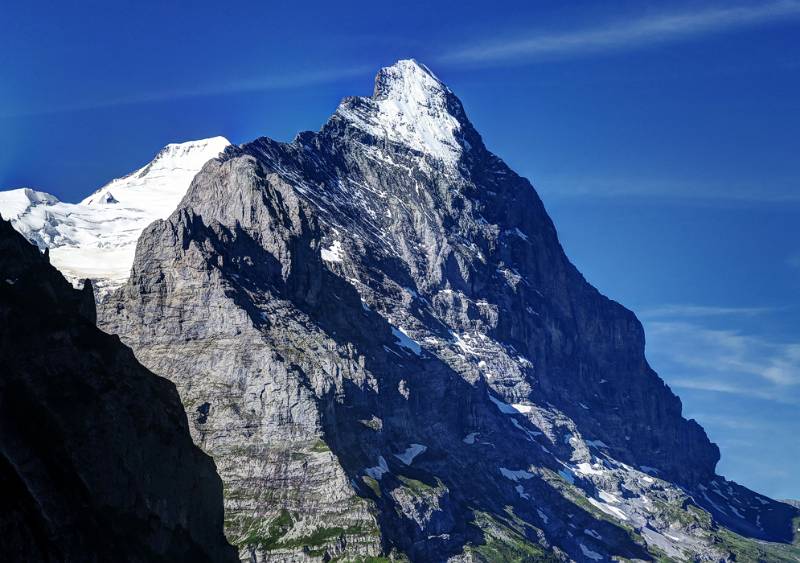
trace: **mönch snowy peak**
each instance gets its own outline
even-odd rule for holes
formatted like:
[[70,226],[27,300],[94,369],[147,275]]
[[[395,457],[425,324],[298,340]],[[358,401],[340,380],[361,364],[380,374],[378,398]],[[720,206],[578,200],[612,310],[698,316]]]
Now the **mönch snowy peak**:
[[[318,132],[301,132],[288,144],[263,137],[235,147],[220,139],[181,173],[186,183],[167,214],[150,213],[122,282],[98,304],[97,324],[105,332],[118,335],[147,369],[177,385],[195,443],[213,458],[224,485],[226,535],[245,561],[798,561],[796,508],[751,491],[714,473],[720,453],[697,422],[683,418],[681,401],[649,366],[644,354],[644,330],[635,315],[591,286],[565,255],[552,222],[532,185],[486,148],[457,97],[426,66],[405,59],[379,71],[372,97],[346,97]],[[146,177],[171,174],[184,164],[155,165],[106,186],[79,205],[83,209],[117,209]],[[25,197],[45,209],[59,204],[32,192]],[[38,225],[25,234],[33,239],[51,231]],[[52,240],[61,235],[65,221],[57,221]],[[16,220],[19,231],[32,222]]]
[[86,278],[93,279],[101,294],[121,285],[127,279],[133,259],[136,242],[142,230],[155,219],[167,217],[177,206],[192,179],[206,161],[216,156],[231,143],[220,136],[208,139],[169,145],[163,148],[149,164],[122,178],[114,180],[77,204],[63,203],[52,195],[26,188],[0,192],[0,215],[11,222],[16,229],[42,249],[49,248],[52,263],[73,283]]

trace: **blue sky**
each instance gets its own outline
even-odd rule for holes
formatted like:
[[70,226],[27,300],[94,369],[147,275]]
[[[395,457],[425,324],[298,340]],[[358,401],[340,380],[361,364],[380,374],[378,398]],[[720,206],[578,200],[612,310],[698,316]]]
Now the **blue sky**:
[[458,94],[489,147],[534,183],[554,219],[567,254],[600,290],[636,311],[646,326],[648,359],[683,399],[686,414],[699,420],[722,449],[721,473],[768,495],[800,498],[796,467],[800,454],[800,111],[800,1],[730,2],[493,2],[490,10],[484,2],[404,2],[402,8],[375,2],[238,3],[162,2],[5,3],[0,24],[0,189],[31,185],[73,202],[107,181],[147,162],[163,144],[221,134],[238,143],[263,135],[289,141],[297,131],[318,129],[343,96],[369,94],[376,69],[399,58],[414,57],[427,64]]

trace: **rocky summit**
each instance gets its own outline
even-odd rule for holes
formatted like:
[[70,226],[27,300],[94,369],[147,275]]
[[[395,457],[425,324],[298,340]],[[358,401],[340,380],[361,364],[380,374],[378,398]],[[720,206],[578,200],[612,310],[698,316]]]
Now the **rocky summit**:
[[176,561],[217,562],[236,561],[236,550],[227,543],[223,534],[222,486],[211,459],[192,443],[187,420],[173,384],[145,370],[117,337],[105,334],[96,327],[92,284],[75,291],[39,251],[5,221],[0,221],[0,461],[0,561],[55,562],[172,562]]
[[680,401],[649,366],[644,355],[644,331],[633,313],[593,289],[566,257],[554,227],[533,187],[486,148],[457,97],[423,65],[406,59],[378,72],[372,97],[347,97],[319,132],[302,132],[289,144],[263,138],[227,149],[202,167],[175,211],[142,231],[129,279],[99,305],[98,324],[106,332],[119,335],[145,367],[177,385],[195,442],[214,459],[224,485],[226,535],[245,561],[537,561],[681,560],[798,561],[800,550],[794,546],[799,510],[750,491],[715,474],[719,451],[696,422],[682,418]]

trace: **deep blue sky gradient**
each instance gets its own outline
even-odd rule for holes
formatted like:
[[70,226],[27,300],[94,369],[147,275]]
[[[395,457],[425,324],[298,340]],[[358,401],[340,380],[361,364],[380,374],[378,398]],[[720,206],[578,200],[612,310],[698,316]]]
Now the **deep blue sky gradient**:
[[800,454],[800,59],[800,4],[780,0],[763,2],[492,2],[405,2],[401,7],[373,1],[287,3],[157,2],[3,3],[0,16],[0,190],[29,185],[75,202],[109,180],[147,163],[163,144],[222,134],[238,144],[262,135],[289,141],[299,130],[317,130],[344,96],[370,94],[375,70],[399,58],[414,57],[431,67],[459,96],[488,147],[533,182],[554,219],[566,252],[593,284],[640,315],[648,332],[648,358],[684,401],[686,415],[697,418],[722,448],[721,473],[771,496],[800,498],[796,467]]

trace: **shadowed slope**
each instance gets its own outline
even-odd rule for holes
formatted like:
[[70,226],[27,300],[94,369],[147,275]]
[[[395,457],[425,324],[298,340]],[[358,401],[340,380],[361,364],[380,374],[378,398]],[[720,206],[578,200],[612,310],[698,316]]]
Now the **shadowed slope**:
[[94,326],[94,302],[91,290],[77,292],[7,221],[0,221],[0,432],[0,482],[3,491],[0,514],[0,558],[9,561],[235,561],[235,553],[222,536],[222,488],[211,459],[190,442],[186,419],[173,384],[146,371],[116,336],[107,335]]

